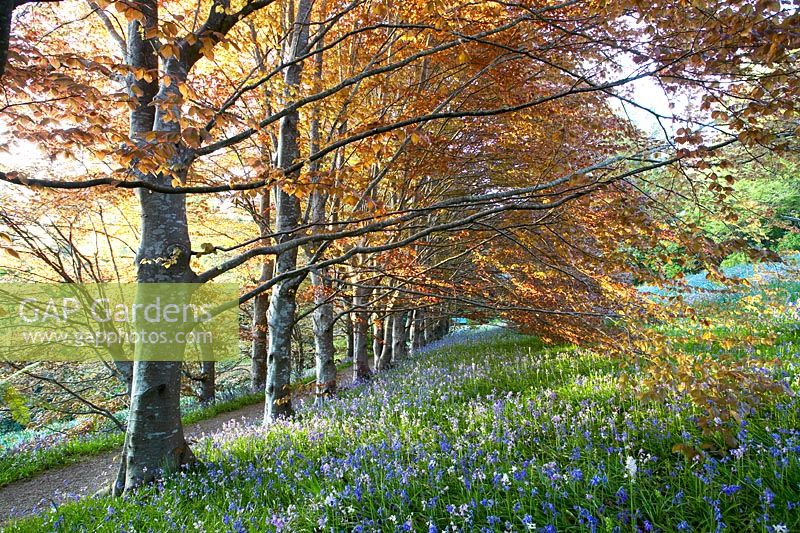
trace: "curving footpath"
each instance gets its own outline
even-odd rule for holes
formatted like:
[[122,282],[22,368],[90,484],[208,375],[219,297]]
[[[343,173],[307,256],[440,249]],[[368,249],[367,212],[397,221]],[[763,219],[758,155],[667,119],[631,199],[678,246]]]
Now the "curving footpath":
[[[109,486],[117,471],[120,451],[119,449],[94,456],[90,456],[81,461],[65,466],[45,471],[31,478],[14,482],[0,488],[0,525],[11,519],[32,514],[56,507],[62,503],[94,494],[99,490]],[[222,430],[224,426],[234,421],[244,425],[252,425],[261,423],[265,405],[261,402],[219,415],[190,425],[184,429],[189,443],[199,440],[202,436]],[[350,367],[339,372],[337,379],[339,386],[346,386],[352,382],[353,372]],[[312,391],[305,389],[296,393],[295,400],[309,400]]]

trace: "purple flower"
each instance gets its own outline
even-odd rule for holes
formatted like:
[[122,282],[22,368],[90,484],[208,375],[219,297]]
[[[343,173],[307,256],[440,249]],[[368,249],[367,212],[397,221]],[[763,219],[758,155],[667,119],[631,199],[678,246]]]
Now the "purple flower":
[[603,484],[603,485],[607,483],[607,476],[603,473],[599,473],[601,474],[597,474],[593,475],[589,482],[591,487],[599,486],[597,485]]
[[616,498],[618,505],[625,505],[628,500],[628,496],[627,492],[624,487],[620,487],[618,491],[616,493]]
[[743,488],[739,485],[727,485],[723,484],[721,488],[721,492],[727,496],[731,496],[742,489]]
[[568,472],[571,478],[576,481],[582,481],[584,477],[583,473],[581,469],[576,467],[577,468],[571,468]]
[[277,531],[281,531],[286,526],[286,522],[279,516],[275,514],[273,514],[270,521],[271,525],[275,527]]

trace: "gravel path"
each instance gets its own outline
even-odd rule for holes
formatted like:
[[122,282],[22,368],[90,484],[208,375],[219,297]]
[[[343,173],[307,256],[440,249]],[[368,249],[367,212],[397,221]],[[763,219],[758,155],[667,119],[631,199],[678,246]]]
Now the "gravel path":
[[[109,486],[117,471],[120,451],[119,449],[102,454],[88,457],[81,461],[62,467],[45,471],[32,478],[15,482],[0,488],[0,525],[12,518],[32,514],[58,505],[63,502],[91,495],[101,489]],[[258,403],[205,420],[195,423],[185,428],[187,440],[191,443],[205,434],[213,433],[222,429],[224,425],[234,420],[245,425],[262,423],[264,404]],[[348,368],[338,372],[337,381],[341,388],[352,383],[353,370]],[[312,393],[311,388],[304,388],[295,393],[294,400],[310,401]]]

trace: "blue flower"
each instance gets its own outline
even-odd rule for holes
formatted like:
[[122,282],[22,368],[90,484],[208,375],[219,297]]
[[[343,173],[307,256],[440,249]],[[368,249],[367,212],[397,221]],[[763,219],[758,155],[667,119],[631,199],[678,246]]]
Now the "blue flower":
[[616,493],[616,499],[619,506],[625,505],[628,500],[628,496],[627,492],[624,487],[620,487]]
[[536,526],[535,525],[532,518],[530,514],[525,514],[522,519],[522,523],[527,529],[531,529]]
[[727,485],[723,484],[721,488],[721,492],[727,496],[731,496],[742,489],[743,488],[739,485]]
[[606,475],[602,470],[591,477],[590,482],[590,486],[594,487],[600,485],[605,485],[608,480]]

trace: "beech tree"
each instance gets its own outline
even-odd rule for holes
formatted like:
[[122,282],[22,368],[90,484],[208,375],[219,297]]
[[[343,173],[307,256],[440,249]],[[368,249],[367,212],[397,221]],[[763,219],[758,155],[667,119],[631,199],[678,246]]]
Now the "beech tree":
[[[64,154],[81,159],[87,170],[81,177],[36,177],[5,170],[0,179],[23,188],[72,190],[93,202],[112,189],[136,191],[141,217],[136,279],[140,283],[207,283],[256,261],[263,267],[259,281],[241,294],[240,304],[255,299],[253,362],[260,365],[265,294],[269,293],[265,422],[290,414],[291,339],[298,287],[309,274],[314,288],[318,393],[334,392],[331,344],[334,287],[343,287],[353,325],[354,373],[368,377],[367,335],[373,311],[391,316],[392,356],[404,357],[409,328],[422,329],[426,340],[439,338],[448,327],[448,307],[465,307],[475,316],[489,309],[551,338],[594,339],[610,335],[604,321],[632,308],[649,310],[617,276],[626,257],[619,245],[646,242],[656,232],[639,213],[647,197],[636,187],[636,178],[658,169],[725,168],[724,148],[740,143],[752,149],[779,150],[789,147],[796,127],[791,121],[798,88],[795,66],[798,14],[774,1],[696,2],[676,10],[674,3],[564,1],[535,3],[412,1],[396,6],[378,0],[273,2],[269,0],[182,2],[132,0],[115,2],[48,4],[17,16],[4,80],[5,102],[2,112],[11,137],[32,142],[49,155]],[[180,352],[173,362],[150,362],[143,344],[134,363],[130,415],[116,493],[153,480],[160,468],[171,470],[194,462],[179,421]],[[253,236],[230,245],[192,250],[189,196],[238,197],[260,195],[259,226]],[[626,89],[642,79],[703,97],[698,115],[668,118]],[[648,111],[668,137],[657,141],[638,132],[611,107],[620,103]],[[415,309],[426,309],[422,325],[408,316]],[[202,271],[199,258],[217,263]],[[255,41],[259,54],[242,51]]]

